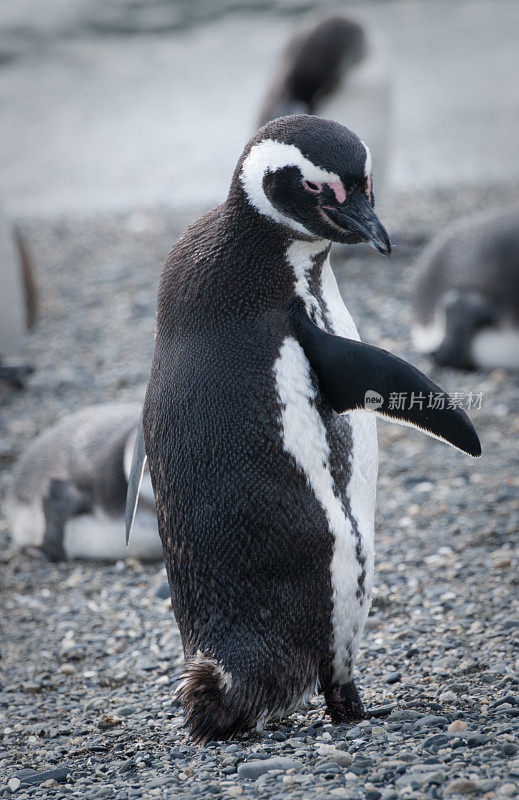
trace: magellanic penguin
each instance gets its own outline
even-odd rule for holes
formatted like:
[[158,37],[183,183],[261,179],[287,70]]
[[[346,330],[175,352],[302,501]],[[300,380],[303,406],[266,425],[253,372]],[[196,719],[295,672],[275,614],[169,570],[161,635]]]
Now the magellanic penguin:
[[310,13],[298,26],[288,40],[281,54],[260,110],[258,124],[260,126],[277,117],[301,113],[314,114],[340,122],[346,122],[373,148],[374,170],[377,177],[377,201],[381,198],[391,140],[391,65],[384,42],[372,31],[355,20],[339,14],[314,14]]
[[[167,260],[160,282],[155,353],[143,411],[145,450],[149,462],[174,609],[185,651],[185,670],[177,691],[192,738],[199,742],[228,737],[238,731],[291,713],[320,687],[334,721],[360,718],[363,706],[353,681],[353,666],[370,604],[373,569],[373,531],[377,454],[375,416],[362,410],[378,396],[378,413],[418,427],[474,455],[480,455],[479,440],[466,415],[458,409],[393,408],[391,392],[444,393],[415,368],[384,351],[361,343],[354,323],[343,304],[329,260],[331,242],[368,242],[383,255],[391,252],[388,236],[374,212],[369,150],[354,134],[337,123],[304,114],[271,121],[251,139],[237,165],[226,202],[192,225],[177,241]],[[130,522],[145,451],[139,436],[129,481],[128,516]]]
[[135,521],[135,537],[127,550],[124,539],[124,512],[127,488],[127,482],[141,408],[138,404],[107,404],[87,408],[69,416],[37,437],[25,450],[15,468],[7,503],[8,518],[12,542],[16,548],[39,552],[52,561],[76,559],[95,559],[113,561],[131,556],[148,560],[159,559],[163,553],[158,533],[153,494],[148,473],[140,488],[140,502]]
[[492,369],[497,367],[519,370],[519,206],[505,210],[487,211],[456,221],[435,238],[425,250],[421,259],[421,271],[415,288],[413,304],[414,309],[413,342],[419,351],[429,353],[438,364],[463,369]]

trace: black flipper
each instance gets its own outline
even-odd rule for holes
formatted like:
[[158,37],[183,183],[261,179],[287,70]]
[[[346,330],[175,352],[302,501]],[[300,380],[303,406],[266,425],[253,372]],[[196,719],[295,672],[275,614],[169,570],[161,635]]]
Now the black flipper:
[[321,330],[310,320],[301,301],[297,300],[292,304],[289,313],[294,331],[318,379],[321,390],[337,413],[359,409],[370,410],[386,418],[418,428],[428,434],[445,441],[474,457],[481,456],[481,446],[477,435],[466,413],[458,407],[450,396],[412,365],[382,349],[360,342],[333,335]]
[[128,545],[137,507],[140,487],[144,471],[146,461],[146,457],[142,417],[141,418],[137,430],[130,472],[128,480],[125,520],[126,520],[126,545]]

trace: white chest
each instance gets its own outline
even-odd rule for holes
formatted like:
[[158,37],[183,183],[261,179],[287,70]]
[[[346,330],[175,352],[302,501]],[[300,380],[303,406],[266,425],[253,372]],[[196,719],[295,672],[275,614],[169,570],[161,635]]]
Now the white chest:
[[[347,415],[352,434],[350,465],[351,476],[347,491],[350,514],[346,513],[344,505],[336,493],[330,465],[330,447],[325,426],[314,402],[316,391],[310,379],[310,365],[299,343],[292,337],[287,337],[283,343],[275,367],[276,385],[281,408],[283,447],[292,455],[324,510],[334,543],[331,571],[333,611],[333,630],[334,680],[340,684],[350,680],[359,641],[369,609],[373,570],[373,533],[377,468],[377,449],[375,416],[361,410]],[[296,294],[304,300],[308,312],[312,313],[320,327],[325,327],[323,310],[334,334],[359,340],[358,332],[351,317],[343,303],[329,261],[324,264],[318,290],[311,291],[308,275],[313,266],[312,258],[323,246],[321,242],[313,245],[296,241],[289,249],[287,256],[294,269]],[[359,596],[359,584],[364,587],[365,595]]]

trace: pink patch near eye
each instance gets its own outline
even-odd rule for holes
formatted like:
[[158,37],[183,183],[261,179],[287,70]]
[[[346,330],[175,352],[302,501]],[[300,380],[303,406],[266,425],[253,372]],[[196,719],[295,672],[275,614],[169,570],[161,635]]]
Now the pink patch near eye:
[[319,183],[307,181],[303,181],[303,185],[305,189],[311,193],[316,194],[320,193],[322,189],[322,183]]
[[366,182],[366,186],[365,193],[366,193],[368,197],[370,197],[372,193],[372,180],[371,176],[368,176]]
[[333,191],[337,201],[340,204],[344,203],[346,198],[347,194],[342,182],[337,182],[328,184]]

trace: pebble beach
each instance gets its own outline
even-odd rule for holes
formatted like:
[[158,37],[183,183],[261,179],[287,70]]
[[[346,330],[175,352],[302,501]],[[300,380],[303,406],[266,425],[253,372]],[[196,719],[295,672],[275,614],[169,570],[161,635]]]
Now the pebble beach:
[[[372,606],[354,676],[367,709],[367,718],[356,725],[331,725],[321,697],[282,722],[228,741],[194,747],[184,731],[181,711],[171,699],[183,664],[180,638],[164,587],[163,566],[127,560],[111,565],[87,563],[52,564],[9,551],[8,525],[3,510],[0,519],[0,603],[2,609],[0,675],[0,797],[33,798],[234,798],[341,798],[373,800],[474,797],[499,800],[519,795],[519,579],[518,575],[519,481],[517,442],[519,431],[519,377],[497,370],[491,373],[460,373],[432,366],[412,350],[409,334],[409,298],[420,247],[454,216],[515,201],[519,184],[397,194],[382,218],[395,242],[393,257],[384,260],[366,247],[335,248],[332,260],[345,301],[365,339],[413,362],[449,392],[481,394],[480,406],[468,410],[482,441],[483,456],[476,461],[411,429],[379,422],[380,459],[376,531],[376,572]],[[67,413],[96,402],[142,398],[152,354],[157,281],[167,250],[193,216],[180,217],[162,206],[116,214],[24,220],[20,229],[36,273],[40,306],[39,324],[22,341],[16,354],[36,368],[23,391],[0,385],[0,499],[4,499],[13,465],[26,442]]]

